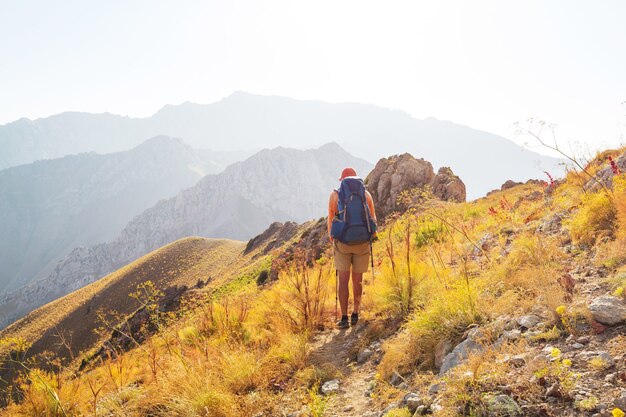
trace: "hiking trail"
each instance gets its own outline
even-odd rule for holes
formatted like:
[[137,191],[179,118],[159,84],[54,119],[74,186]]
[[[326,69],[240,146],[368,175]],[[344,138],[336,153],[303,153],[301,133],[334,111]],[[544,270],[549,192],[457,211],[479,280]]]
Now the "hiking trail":
[[309,362],[323,369],[328,369],[336,371],[339,382],[339,390],[329,396],[325,415],[332,416],[376,416],[381,414],[376,410],[374,401],[368,394],[372,388],[376,372],[376,366],[373,361],[374,356],[381,353],[374,351],[380,347],[380,342],[375,342],[369,347],[372,353],[370,357],[360,363],[356,361],[358,353],[370,345],[367,341],[367,331],[370,324],[365,321],[348,329],[331,329],[320,333],[314,337]]

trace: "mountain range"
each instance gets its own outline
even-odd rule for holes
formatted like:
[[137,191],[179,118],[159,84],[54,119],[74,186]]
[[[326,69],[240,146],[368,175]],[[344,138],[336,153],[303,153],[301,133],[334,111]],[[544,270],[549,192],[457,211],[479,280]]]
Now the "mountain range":
[[0,127],[0,146],[3,150],[0,160],[0,169],[45,158],[53,158],[80,152],[95,151],[103,153],[125,150],[135,146],[146,138],[158,135],[168,135],[182,138],[194,148],[230,151],[285,146],[302,149],[321,145],[330,141],[336,141],[352,154],[373,162],[390,154],[407,152],[430,161],[436,166],[451,166],[465,181],[470,199],[484,195],[507,180],[523,180],[544,176],[542,171],[557,172],[559,160],[526,150],[506,138],[449,122],[433,119],[418,120],[405,112],[369,105],[350,103],[331,104],[319,101],[304,101],[284,97],[255,95],[242,92],[237,92],[213,104],[186,103],[179,105],[168,105],[149,118],[132,118],[108,114],[94,114],[71,112],[35,120],[21,119]]
[[203,175],[220,172],[223,168],[209,154],[196,151],[178,139],[160,136],[146,141],[132,150],[103,155],[92,153],[79,154],[51,160],[44,160],[0,171],[0,265],[0,293],[10,290],[44,277],[51,273],[58,261],[76,247],[93,245],[111,240],[135,216],[161,199],[170,197],[185,188],[193,186]]
[[192,236],[239,239],[248,239],[261,232],[273,221],[304,221],[325,216],[329,192],[337,186],[339,173],[346,164],[354,167],[364,178],[373,166],[366,161],[352,156],[334,142],[319,148],[305,151],[282,148],[261,151],[244,161],[233,164],[220,173],[203,177],[196,185],[181,191],[172,198],[160,201],[136,216],[109,242],[76,247],[63,259],[56,264],[48,275],[6,294],[0,298],[0,328],[37,307],[84,286],[157,248],[183,237]]

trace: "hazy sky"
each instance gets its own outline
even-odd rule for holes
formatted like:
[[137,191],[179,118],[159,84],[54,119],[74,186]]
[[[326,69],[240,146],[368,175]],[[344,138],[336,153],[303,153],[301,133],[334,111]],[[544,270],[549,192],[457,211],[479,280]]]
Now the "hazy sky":
[[598,146],[615,145],[624,139],[626,115],[626,2],[619,0],[587,1],[502,1],[434,1],[293,1],[149,1],[58,1],[0,0],[0,124],[24,117],[37,118],[69,110],[116,113],[133,116],[148,116],[167,103],[214,102],[236,90],[336,102],[361,102],[402,109],[419,118],[434,116],[513,138],[512,123],[533,116],[558,124],[560,138]]

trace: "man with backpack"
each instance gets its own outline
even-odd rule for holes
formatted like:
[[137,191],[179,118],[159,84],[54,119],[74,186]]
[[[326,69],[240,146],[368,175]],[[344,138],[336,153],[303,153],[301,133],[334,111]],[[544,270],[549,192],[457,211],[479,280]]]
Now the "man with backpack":
[[[332,192],[330,196],[328,210],[328,233],[334,248],[334,256],[338,277],[338,295],[342,316],[337,326],[344,329],[358,322],[362,290],[362,279],[363,273],[367,272],[371,253],[371,242],[376,232],[376,219],[374,205],[371,194],[366,190],[362,179],[357,176],[356,171],[352,168],[344,168],[341,174],[340,187]],[[354,302],[353,311],[348,322],[349,283],[351,270]]]

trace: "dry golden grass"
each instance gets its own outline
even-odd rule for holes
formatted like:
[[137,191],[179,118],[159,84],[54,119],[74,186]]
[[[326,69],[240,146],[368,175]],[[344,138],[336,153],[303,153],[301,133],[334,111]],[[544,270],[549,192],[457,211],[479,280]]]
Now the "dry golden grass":
[[[142,283],[150,281],[160,288],[185,285],[191,287],[201,280],[206,280],[213,276],[232,275],[235,267],[246,262],[240,257],[245,244],[237,241],[199,238],[187,238],[172,243],[145,256],[109,275],[87,286],[36,310],[17,322],[0,332],[0,338],[21,338],[33,344],[29,352],[33,355],[38,354],[59,343],[59,335],[67,335],[69,343],[75,355],[92,347],[100,339],[94,331],[102,325],[97,318],[98,311],[103,311],[107,314],[115,313],[122,316],[128,315],[140,306],[138,301],[128,297]],[[60,348],[60,356],[68,356],[69,352]]]

